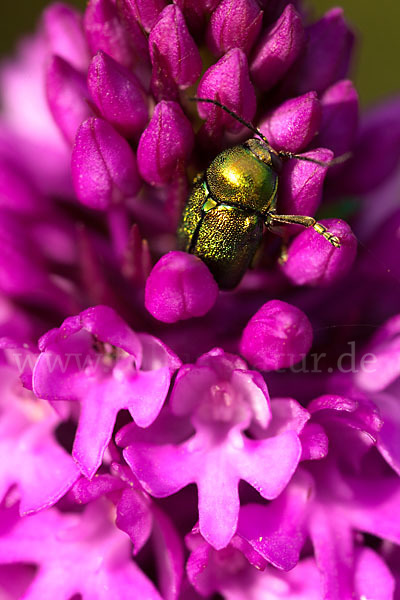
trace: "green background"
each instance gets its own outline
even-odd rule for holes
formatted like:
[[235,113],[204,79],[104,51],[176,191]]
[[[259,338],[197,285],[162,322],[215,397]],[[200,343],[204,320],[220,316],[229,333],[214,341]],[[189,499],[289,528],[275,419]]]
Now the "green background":
[[[358,34],[359,42],[354,63],[352,76],[358,88],[363,106],[367,105],[382,97],[386,97],[400,90],[400,0],[344,0],[337,2],[330,0],[314,0],[314,2],[308,2],[316,17],[323,14],[326,10],[334,6],[340,5],[344,8],[346,16]],[[17,38],[23,33],[32,31],[42,8],[50,2],[43,0],[17,0],[13,2],[8,0],[0,0],[0,55],[10,52]],[[70,3],[82,8],[86,3],[82,0],[72,0]]]

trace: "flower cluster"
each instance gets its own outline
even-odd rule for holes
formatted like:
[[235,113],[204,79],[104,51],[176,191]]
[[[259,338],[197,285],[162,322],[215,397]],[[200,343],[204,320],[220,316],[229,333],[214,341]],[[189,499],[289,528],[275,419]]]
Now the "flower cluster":
[[[400,367],[398,162],[400,157],[400,97],[360,115],[356,90],[348,78],[355,38],[338,7],[314,22],[299,0],[89,0],[83,15],[61,1],[47,5],[36,34],[21,41],[15,56],[0,64],[0,450],[0,596],[10,600],[77,599],[193,600],[218,596],[228,600],[395,600],[400,594]],[[341,242],[337,249],[314,229],[292,224],[264,234],[253,264],[235,291],[222,292],[206,264],[193,254],[177,250],[176,230],[196,172],[201,174],[222,150],[242,143],[254,134],[216,104],[190,101],[192,96],[216,101],[259,128],[275,151],[293,154],[278,171],[278,214],[314,216]],[[328,166],[331,160],[349,154],[347,160]]]

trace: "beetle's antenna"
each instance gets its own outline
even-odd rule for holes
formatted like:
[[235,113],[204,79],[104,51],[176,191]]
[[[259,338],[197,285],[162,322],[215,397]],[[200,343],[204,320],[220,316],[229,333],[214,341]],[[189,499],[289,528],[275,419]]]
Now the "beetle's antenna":
[[267,139],[258,128],[255,127],[252,123],[248,122],[243,119],[233,111],[229,109],[229,108],[218,101],[214,99],[201,98],[197,97],[190,97],[189,100],[192,101],[210,103],[215,105],[222,109],[231,116],[261,138],[276,155],[277,153],[273,149]]
[[278,152],[279,157],[284,158],[291,159],[295,159],[313,163],[319,165],[323,167],[330,167],[335,165],[340,164],[348,160],[352,155],[351,151],[344,154],[334,158],[328,162],[321,161],[308,157],[283,151]]
[[246,121],[225,105],[214,99],[194,97],[190,97],[189,100],[193,101],[209,103],[213,104],[224,110],[228,114],[234,118],[262,139],[273,153],[284,159],[295,159],[316,164],[323,167],[330,167],[347,161],[353,154],[349,152],[335,158],[328,162],[321,161],[289,152],[274,150],[270,143],[260,130],[251,123]]

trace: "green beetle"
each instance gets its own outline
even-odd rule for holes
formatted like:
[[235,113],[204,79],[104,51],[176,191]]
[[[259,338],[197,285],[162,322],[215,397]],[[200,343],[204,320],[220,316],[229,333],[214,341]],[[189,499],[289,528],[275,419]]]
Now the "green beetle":
[[276,215],[276,200],[281,159],[296,158],[325,166],[329,166],[345,160],[347,156],[327,163],[289,153],[274,151],[262,133],[216,100],[197,98],[192,100],[214,103],[258,135],[260,139],[250,139],[243,144],[225,150],[216,157],[204,173],[195,178],[193,188],[183,212],[177,232],[179,249],[198,256],[207,265],[221,289],[231,289],[237,286],[253,259],[262,239],[264,227],[270,228],[278,224],[298,224],[308,227],[312,227],[321,234],[335,247],[340,247],[340,240],[312,217],[297,215]]

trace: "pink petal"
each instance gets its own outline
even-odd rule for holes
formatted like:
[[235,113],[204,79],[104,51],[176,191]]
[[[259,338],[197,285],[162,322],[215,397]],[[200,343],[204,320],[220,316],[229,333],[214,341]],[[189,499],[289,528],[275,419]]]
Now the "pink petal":
[[180,593],[184,567],[184,561],[183,546],[180,537],[175,529],[172,520],[157,507],[154,505],[153,510],[155,516],[153,529],[154,535],[154,545],[157,563],[159,571],[159,583],[162,594],[164,600],[177,600]]
[[128,488],[122,494],[117,506],[116,526],[127,533],[131,539],[134,549],[134,554],[138,553],[144,545],[150,536],[153,525],[153,517],[150,506],[150,503],[140,491]]
[[398,398],[387,394],[374,395],[373,399],[377,406],[381,417],[383,421],[383,425],[378,434],[377,446],[381,454],[392,468],[400,475],[400,419],[399,402]]
[[201,464],[196,467],[201,470],[196,476],[198,488],[199,505],[198,503],[200,531],[205,540],[217,550],[226,547],[232,538],[236,530],[240,504],[238,490],[239,476],[227,453],[218,449],[212,452],[208,452]]
[[277,497],[287,485],[296,469],[301,455],[301,445],[297,434],[291,430],[278,436],[260,441],[256,441],[245,439],[244,448],[241,453],[237,455],[237,467],[240,478],[244,479],[265,498],[270,500]]
[[102,461],[105,450],[111,438],[117,414],[120,407],[113,399],[114,386],[106,381],[102,386],[98,385],[90,390],[82,401],[78,428],[75,437],[72,455],[78,464],[82,473],[90,480],[95,474]]
[[170,373],[168,368],[164,368],[151,371],[138,371],[131,379],[126,387],[126,398],[124,408],[128,408],[135,422],[141,427],[148,427],[157,417],[162,407],[168,392],[170,381]]
[[159,497],[164,497],[173,494],[194,481],[195,471],[197,467],[197,461],[192,455],[187,445],[177,446],[171,445],[155,446],[151,446],[147,444],[134,444],[127,447],[123,452],[125,459],[145,490],[152,495]]
[[335,513],[331,506],[322,506],[315,504],[310,515],[310,533],[317,563],[323,577],[324,598],[350,599],[354,597],[353,592],[353,534],[349,525],[340,512]]
[[369,547],[360,549],[356,556],[355,586],[355,593],[361,598],[374,598],[374,600],[392,600],[395,588],[395,579],[383,559]]
[[306,519],[309,506],[313,483],[307,472],[298,472],[287,487],[277,499],[267,505],[255,504],[249,504],[241,507],[237,533],[250,543],[253,548],[276,567],[285,570],[291,570],[297,563],[307,534],[306,529]]
[[79,476],[79,470],[65,450],[56,444],[53,440],[44,438],[33,446],[25,464],[21,465],[20,470],[21,479],[20,484],[22,495],[20,505],[20,514],[23,515],[38,511],[53,505],[68,491]]

